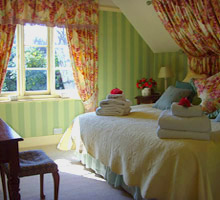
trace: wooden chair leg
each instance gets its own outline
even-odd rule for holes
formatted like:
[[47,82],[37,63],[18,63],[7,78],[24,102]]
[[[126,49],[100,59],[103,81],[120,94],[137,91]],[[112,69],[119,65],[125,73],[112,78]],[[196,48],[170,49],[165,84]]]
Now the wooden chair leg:
[[40,194],[41,200],[44,200],[45,199],[44,190],[44,174],[40,174]]
[[7,176],[7,181],[8,189],[9,199],[12,199],[12,194],[10,188],[10,182],[8,177]]
[[54,181],[54,200],[58,200],[59,185],[59,181],[60,179],[58,171],[57,171],[53,173],[52,173]]
[[2,182],[2,186],[3,190],[4,200],[7,200],[7,193],[5,179],[5,175],[4,171],[2,167],[2,165],[0,165],[1,176]]

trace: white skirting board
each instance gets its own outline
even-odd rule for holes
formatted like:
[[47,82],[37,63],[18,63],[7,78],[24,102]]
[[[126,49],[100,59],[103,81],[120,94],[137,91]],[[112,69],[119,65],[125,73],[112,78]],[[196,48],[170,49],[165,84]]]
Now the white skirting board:
[[53,135],[47,136],[35,137],[23,138],[24,140],[19,142],[18,145],[19,143],[19,148],[31,148],[37,146],[54,145],[58,144],[60,140],[63,135],[64,134],[60,134],[58,135]]

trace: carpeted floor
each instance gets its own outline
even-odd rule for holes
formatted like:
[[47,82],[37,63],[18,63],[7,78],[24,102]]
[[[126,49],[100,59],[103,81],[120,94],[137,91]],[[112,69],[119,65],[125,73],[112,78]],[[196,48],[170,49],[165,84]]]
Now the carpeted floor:
[[[59,196],[59,200],[128,200],[133,198],[124,191],[119,189],[116,189],[110,186],[104,179],[97,175],[92,172],[91,170],[85,169],[83,165],[81,165],[79,161],[73,157],[73,153],[70,151],[60,151],[56,149],[56,146],[43,146],[36,148],[33,149],[42,149],[58,164],[60,173],[60,181]],[[39,176],[31,176],[29,177],[25,177],[20,179],[20,192],[22,200],[40,200],[40,189]],[[44,189],[46,197],[46,200],[53,200],[53,180],[51,174],[46,174],[44,181]],[[2,188],[0,185],[0,199],[3,199]],[[21,151],[30,149],[20,149]]]

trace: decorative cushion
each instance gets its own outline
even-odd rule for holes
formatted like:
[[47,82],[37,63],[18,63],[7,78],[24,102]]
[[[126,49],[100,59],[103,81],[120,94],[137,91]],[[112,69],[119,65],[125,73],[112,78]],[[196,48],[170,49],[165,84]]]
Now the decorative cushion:
[[208,114],[208,118],[211,119],[215,119],[220,113],[220,109],[217,110],[213,112]]
[[175,102],[179,102],[180,99],[184,97],[188,97],[192,92],[192,90],[186,89],[176,88],[173,86],[169,86],[167,89],[152,107],[157,108],[163,110],[170,109],[172,103]]
[[[19,177],[30,176],[35,175],[48,173],[52,173],[57,171],[57,164],[51,159],[41,150],[31,150],[29,151],[24,151],[19,153],[20,165]],[[7,175],[9,174],[9,166],[8,164],[4,164],[4,170]]]
[[220,113],[219,113],[215,120],[215,122],[220,122]]
[[198,95],[202,100],[201,104],[203,111],[208,112],[206,113],[211,113],[220,108],[220,72],[206,79],[198,79],[194,81],[196,88],[197,86],[197,91]]
[[194,95],[195,97],[196,92],[194,90],[193,85],[192,87],[191,83],[184,82],[178,81],[176,81],[176,88],[187,89],[192,91],[192,92],[188,98],[189,101],[192,102]]
[[189,68],[188,67],[188,71],[186,76],[184,80],[182,81],[185,82],[191,82],[189,81],[193,78],[196,79],[207,78],[207,75],[205,74],[197,74],[194,72]]
[[202,101],[201,98],[198,97],[197,94],[193,97],[192,101],[192,105],[200,105]]
[[192,78],[189,83],[190,83],[191,87],[192,87],[195,94],[197,94],[197,86],[196,88],[194,81],[197,79]]

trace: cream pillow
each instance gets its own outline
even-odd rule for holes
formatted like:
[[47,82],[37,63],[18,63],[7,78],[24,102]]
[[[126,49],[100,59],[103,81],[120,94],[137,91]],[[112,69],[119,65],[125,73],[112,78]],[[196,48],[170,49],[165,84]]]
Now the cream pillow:
[[194,72],[188,67],[188,72],[184,80],[182,81],[185,82],[190,82],[190,81],[193,77],[194,79],[207,78],[207,75],[205,74],[197,74]]

